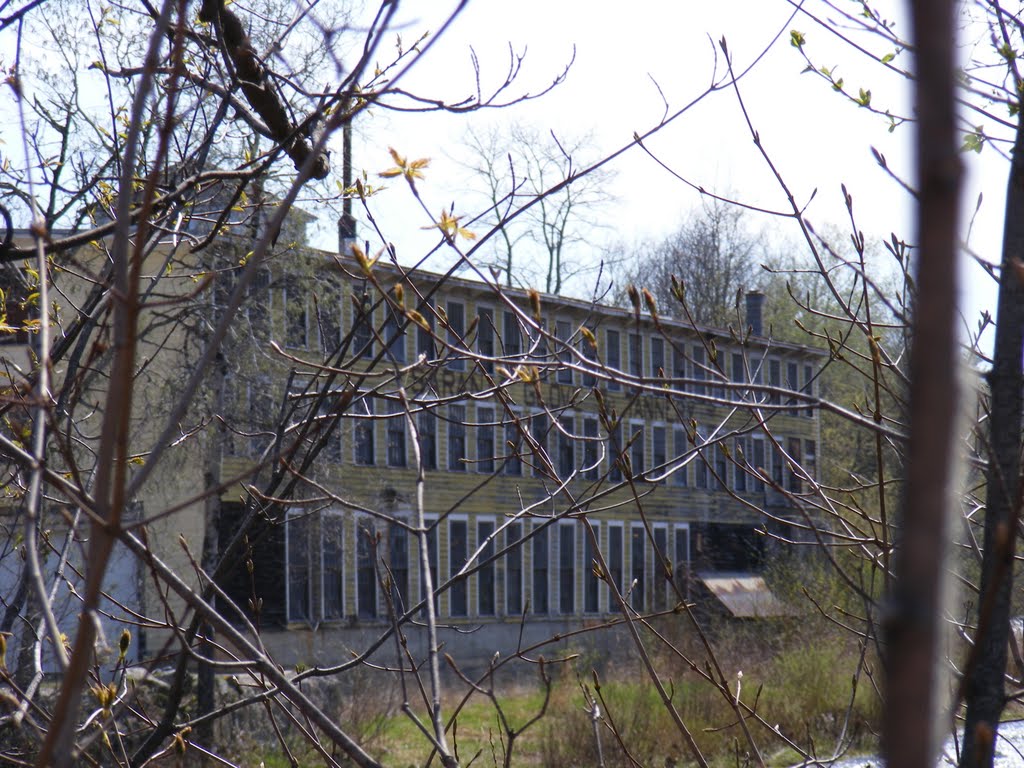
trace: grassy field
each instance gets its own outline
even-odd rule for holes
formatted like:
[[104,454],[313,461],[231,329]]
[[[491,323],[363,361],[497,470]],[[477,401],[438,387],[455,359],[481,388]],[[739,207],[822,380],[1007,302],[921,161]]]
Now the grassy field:
[[[655,662],[672,703],[710,765],[723,767],[757,764],[730,702],[741,679],[740,699],[757,713],[743,719],[766,765],[787,765],[800,761],[798,748],[828,757],[840,742],[855,751],[873,748],[878,711],[877,696],[869,679],[872,664],[864,666],[855,690],[851,684],[860,660],[859,649],[842,636],[817,632],[792,633],[790,629],[741,626],[719,638],[715,650],[725,684],[708,682],[704,656],[683,651],[696,665],[690,665],[678,654],[658,653]],[[503,766],[511,747],[511,766],[565,767],[598,765],[598,737],[605,766],[669,766],[694,763],[685,738],[635,659],[600,659],[582,653],[573,664],[547,666],[553,678],[548,700],[535,668],[526,667],[513,683],[498,685],[496,701],[479,694],[465,698],[466,684],[450,679],[442,711],[451,724],[446,735],[462,766]],[[354,730],[369,752],[390,767],[440,765],[422,732],[393,699],[384,707],[368,698],[347,715]],[[247,749],[243,762],[275,768],[292,765],[279,747]],[[324,759],[297,740],[294,755],[299,765],[321,765]],[[601,714],[596,738],[587,698],[597,697]],[[430,726],[423,706],[412,709],[423,725]],[[599,669],[600,687],[595,686],[594,668]]]

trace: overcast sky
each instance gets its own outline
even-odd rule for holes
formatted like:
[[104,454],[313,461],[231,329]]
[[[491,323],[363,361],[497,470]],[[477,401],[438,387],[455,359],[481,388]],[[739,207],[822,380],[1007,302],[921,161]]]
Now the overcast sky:
[[[431,158],[420,192],[432,212],[452,204],[465,213],[468,187],[475,185],[457,161],[465,156],[460,147],[468,127],[524,122],[566,138],[593,133],[592,160],[612,152],[659,123],[666,110],[671,114],[702,94],[715,76],[716,44],[725,35],[737,70],[743,70],[767,48],[768,52],[740,82],[740,92],[764,146],[801,205],[817,192],[806,213],[813,224],[849,226],[839,184],[845,183],[853,197],[858,226],[870,237],[888,238],[890,231],[913,243],[912,209],[907,194],[876,165],[870,147],[883,152],[895,172],[910,180],[912,128],[909,124],[890,133],[884,119],[845,100],[814,74],[801,74],[805,62],[788,40],[791,28],[806,34],[805,48],[816,64],[833,67],[853,90],[871,89],[873,105],[896,114],[910,114],[911,94],[906,83],[847,46],[782,1],[734,0],[723,2],[532,0],[507,3],[475,1],[470,4],[401,85],[415,92],[456,102],[474,92],[470,46],[480,58],[484,89],[501,81],[508,65],[508,46],[527,57],[513,93],[541,91],[576,54],[567,81],[544,98],[506,110],[465,115],[373,115],[361,122],[355,148],[355,166],[373,174],[389,166],[388,145],[408,156]],[[786,211],[786,197],[755,147],[731,88],[711,94],[647,143],[664,163],[692,182],[759,207]],[[614,203],[603,211],[608,227],[597,239],[630,242],[665,235],[701,203],[698,194],[663,170],[643,150],[633,149],[615,161]],[[1006,166],[994,151],[969,156],[965,204],[971,210],[980,190],[986,201],[976,222],[972,244],[991,260],[998,260]],[[437,237],[419,228],[430,223],[402,184],[393,184],[374,204],[375,216],[405,261],[422,254]],[[428,0],[408,4],[400,20],[405,43],[435,29],[453,3]],[[975,309],[995,302],[987,280],[977,269],[965,271],[968,304]],[[753,217],[754,228],[767,227],[796,242],[799,236],[792,221]],[[878,57],[890,52],[876,40],[861,39]],[[900,4],[889,4],[893,19],[905,30]],[[334,233],[327,226],[319,232],[325,246],[333,245]],[[719,76],[725,63],[717,50]],[[896,61],[910,67],[906,55]]]
[[[471,191],[481,185],[464,171],[466,131],[521,122],[568,140],[590,134],[594,141],[576,164],[609,155],[700,96],[725,69],[718,42],[724,35],[739,72],[768,50],[738,85],[756,131],[801,206],[810,201],[806,216],[817,226],[850,227],[839,188],[844,182],[853,196],[858,227],[876,242],[892,233],[912,243],[915,239],[909,196],[874,162],[871,146],[883,153],[896,174],[911,179],[912,125],[889,132],[884,118],[851,104],[814,74],[801,74],[806,63],[788,39],[792,28],[805,34],[805,49],[817,66],[831,66],[853,92],[870,88],[874,107],[909,115],[912,95],[906,82],[885,72],[876,59],[892,51],[873,38],[857,38],[875,58],[858,53],[783,0],[730,0],[726,2],[567,0],[473,0],[400,85],[421,95],[456,103],[476,92],[470,50],[478,55],[484,92],[496,86],[506,75],[509,47],[526,58],[509,96],[543,91],[576,55],[566,81],[541,99],[498,111],[485,110],[471,115],[370,113],[357,121],[354,162],[372,178],[391,165],[389,145],[408,157],[431,159],[418,190],[433,218],[454,203],[457,213],[474,213],[482,203]],[[733,90],[724,89],[705,97],[646,143],[663,163],[692,183],[763,209],[787,210],[785,195],[752,141]],[[593,258],[610,243],[631,243],[663,237],[700,206],[700,196],[635,147],[610,164],[616,175],[609,189],[613,201],[599,213],[605,225],[576,259]],[[998,263],[1007,164],[988,147],[979,155],[964,155],[968,172],[964,193],[965,210],[971,211],[981,191],[985,200],[974,226],[971,244],[984,258]],[[438,241],[430,220],[400,180],[371,202],[378,223],[405,263],[413,263]],[[435,33],[457,3],[437,0],[405,2],[395,28],[408,46],[424,32]],[[994,287],[978,268],[965,269],[965,303],[971,314],[994,305]],[[800,243],[793,221],[752,215],[751,228],[769,230],[775,243]],[[313,244],[336,248],[334,216],[313,200],[299,202],[321,216]],[[965,58],[975,43],[988,41],[984,28],[966,26],[963,43]],[[902,3],[880,3],[903,32]],[[0,116],[1,131],[10,140],[17,125],[13,115]],[[452,259],[442,255],[430,264],[443,269]],[[381,49],[378,62],[387,65],[392,50]],[[804,8],[823,14],[820,4],[807,0]],[[340,176],[340,136],[333,157]],[[361,237],[372,237],[370,227],[362,226]],[[365,0],[368,14],[379,4]],[[8,152],[21,142],[7,140]],[[904,55],[895,63],[911,66]]]

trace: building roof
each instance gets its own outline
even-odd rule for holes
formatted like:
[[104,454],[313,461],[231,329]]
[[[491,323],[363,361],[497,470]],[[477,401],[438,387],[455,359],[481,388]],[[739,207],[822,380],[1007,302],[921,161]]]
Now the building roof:
[[740,618],[759,618],[789,615],[793,611],[774,595],[763,577],[750,573],[735,573],[703,572],[697,574],[697,578],[705,585],[715,598],[719,600],[732,616]]

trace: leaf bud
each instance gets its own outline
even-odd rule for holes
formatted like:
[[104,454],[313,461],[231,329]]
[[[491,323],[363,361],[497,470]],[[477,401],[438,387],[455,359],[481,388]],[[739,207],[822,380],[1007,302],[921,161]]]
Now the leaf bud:
[[658,318],[658,313],[655,299],[652,293],[647,288],[643,288],[643,293],[644,299],[650,314],[656,319]]
[[539,324],[542,320],[541,301],[539,292],[535,288],[530,288],[528,292],[529,298],[531,305],[534,320]]
[[627,292],[635,314],[639,315],[640,309],[640,297],[635,285],[629,284],[627,287]]
[[119,661],[124,661],[126,657],[128,649],[129,649],[132,637],[130,630],[126,628],[122,631],[119,642]]

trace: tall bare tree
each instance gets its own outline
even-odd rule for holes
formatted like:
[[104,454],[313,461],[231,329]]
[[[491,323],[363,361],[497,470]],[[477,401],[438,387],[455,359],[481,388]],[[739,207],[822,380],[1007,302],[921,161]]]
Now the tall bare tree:
[[[596,159],[591,136],[567,137],[540,131],[517,122],[508,127],[494,128],[481,132],[471,130],[467,135],[467,147],[472,157],[466,164],[483,185],[488,208],[482,219],[497,230],[492,266],[502,274],[502,282],[508,286],[530,286],[539,279],[546,293],[560,294],[573,282],[578,282],[598,273],[601,266],[590,257],[608,205],[615,198],[612,190],[613,174],[605,168],[580,173]],[[586,293],[594,286],[578,286]],[[557,186],[552,194],[540,194]]]
[[648,286],[663,307],[674,307],[673,312],[682,313],[673,298],[672,277],[675,276],[686,292],[688,313],[697,324],[724,327],[737,321],[737,298],[745,291],[754,289],[760,276],[760,265],[765,259],[763,238],[750,230],[744,209],[717,198],[702,198],[700,209],[690,214],[677,230],[662,240],[634,247],[632,258],[625,259],[617,271],[621,272],[618,288],[620,302],[625,301],[624,286],[633,283]]

